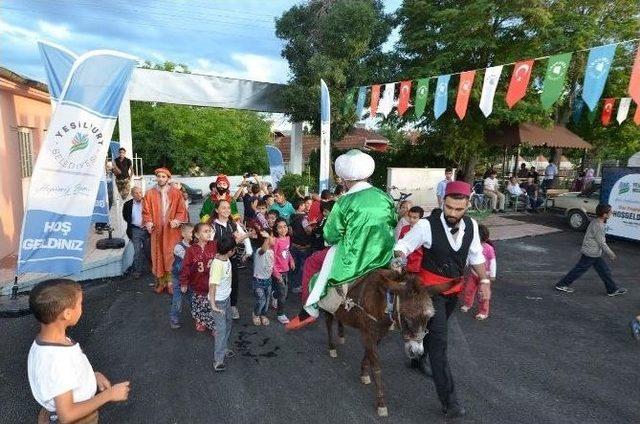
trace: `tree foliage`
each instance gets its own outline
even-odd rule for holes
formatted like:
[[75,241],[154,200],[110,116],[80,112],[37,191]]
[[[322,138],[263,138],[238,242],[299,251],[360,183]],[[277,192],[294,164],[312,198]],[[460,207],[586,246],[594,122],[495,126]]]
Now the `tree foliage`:
[[[445,0],[433,1],[405,0],[398,12],[398,19],[401,26],[399,52],[402,58],[402,68],[398,79],[411,79],[511,63],[520,60],[588,48],[616,41],[635,38],[640,28],[637,0],[625,0],[606,2],[591,0],[504,0],[480,0],[469,2]],[[467,117],[461,122],[454,115],[453,106],[457,90],[457,78],[451,80],[449,96],[449,110],[437,121],[428,109],[418,126],[423,132],[421,147],[442,153],[446,159],[456,166],[471,162],[476,156],[490,154],[485,135],[488,128],[528,121],[550,126],[554,122],[567,123],[573,100],[578,95],[588,52],[584,51],[574,54],[568,76],[567,90],[551,111],[542,110],[539,99],[542,79],[546,68],[546,60],[536,61],[529,90],[525,98],[509,111],[504,100],[513,66],[505,66],[494,102],[494,113],[487,119],[479,111],[478,106],[484,73],[477,72]],[[620,127],[595,128],[601,124],[588,125],[584,123],[574,128],[578,134],[595,143],[597,155],[609,155],[616,149],[606,148],[610,141],[625,145],[640,136],[640,130],[628,121]],[[604,96],[626,96],[632,49],[627,46],[618,47],[617,55]]]
[[[263,174],[268,171],[265,145],[271,141],[270,124],[256,112],[180,105],[142,102],[132,102],[131,107],[132,133],[135,153],[142,157],[144,166],[147,172],[159,166],[168,166],[176,173],[186,174],[191,164],[196,164],[207,174],[221,173],[237,175],[245,172]],[[146,61],[142,68],[174,72],[191,73],[186,65],[166,61],[160,65]]]
[[315,134],[319,132],[320,79],[324,79],[330,90],[332,105],[332,139],[340,139],[355,121],[354,113],[342,115],[342,106],[348,89],[363,84],[368,84],[372,81],[389,80],[392,65],[381,49],[391,30],[392,18],[384,14],[382,2],[378,0],[312,0],[306,3],[294,6],[283,14],[276,22],[276,35],[286,42],[281,55],[288,61],[292,76],[283,94],[283,102],[288,108],[288,115],[295,121],[310,121]]

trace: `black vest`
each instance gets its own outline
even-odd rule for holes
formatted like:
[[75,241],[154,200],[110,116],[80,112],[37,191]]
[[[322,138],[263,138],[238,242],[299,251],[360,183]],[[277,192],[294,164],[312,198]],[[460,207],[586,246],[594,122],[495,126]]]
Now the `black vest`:
[[292,231],[291,238],[291,242],[297,245],[302,246],[309,246],[313,240],[313,236],[306,233],[303,225],[303,221],[306,215],[297,213],[291,216],[291,225]]
[[458,278],[463,276],[466,265],[469,249],[474,236],[474,227],[471,218],[464,216],[465,232],[460,249],[456,251],[451,247],[445,231],[450,230],[444,228],[440,218],[441,212],[433,214],[426,218],[430,224],[432,236],[431,248],[423,248],[422,268],[430,272],[444,277],[453,278]]

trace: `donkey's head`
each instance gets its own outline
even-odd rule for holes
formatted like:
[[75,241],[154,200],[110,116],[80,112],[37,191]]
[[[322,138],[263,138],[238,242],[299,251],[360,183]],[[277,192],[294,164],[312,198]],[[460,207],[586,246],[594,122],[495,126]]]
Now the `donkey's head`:
[[418,277],[410,274],[389,271],[382,274],[384,287],[394,294],[393,315],[393,320],[401,331],[405,344],[405,352],[409,358],[416,358],[424,354],[423,340],[427,333],[427,323],[434,313],[430,292],[420,284]]

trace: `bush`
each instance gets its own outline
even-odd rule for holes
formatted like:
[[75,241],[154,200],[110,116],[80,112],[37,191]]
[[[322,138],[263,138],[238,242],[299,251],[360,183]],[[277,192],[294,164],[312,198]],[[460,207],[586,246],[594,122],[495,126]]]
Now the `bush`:
[[312,181],[308,175],[302,175],[290,173],[286,173],[279,182],[278,186],[284,193],[289,200],[297,198],[296,191],[296,187],[304,186],[308,186],[310,191],[316,191],[317,188],[315,182]]

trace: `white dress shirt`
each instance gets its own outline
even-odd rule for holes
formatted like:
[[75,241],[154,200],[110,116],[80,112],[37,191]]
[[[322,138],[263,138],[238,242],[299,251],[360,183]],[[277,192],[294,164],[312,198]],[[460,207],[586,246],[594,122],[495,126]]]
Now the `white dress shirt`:
[[[403,252],[407,256],[422,245],[426,248],[430,248],[432,243],[432,234],[430,222],[426,219],[420,219],[403,238],[396,242],[394,250]],[[473,226],[474,236],[470,245],[467,260],[470,265],[479,265],[485,263],[485,261],[479,236],[478,226],[476,221],[471,219]],[[457,251],[462,247],[466,226],[464,220],[460,220],[458,226],[459,230],[454,236],[450,231],[451,228],[447,225],[444,216],[444,212],[440,216],[440,221],[445,231],[449,243],[453,250]]]
[[143,226],[142,217],[142,210],[143,208],[142,201],[138,202],[134,200],[133,199],[132,203],[131,224],[137,227],[141,227]]

